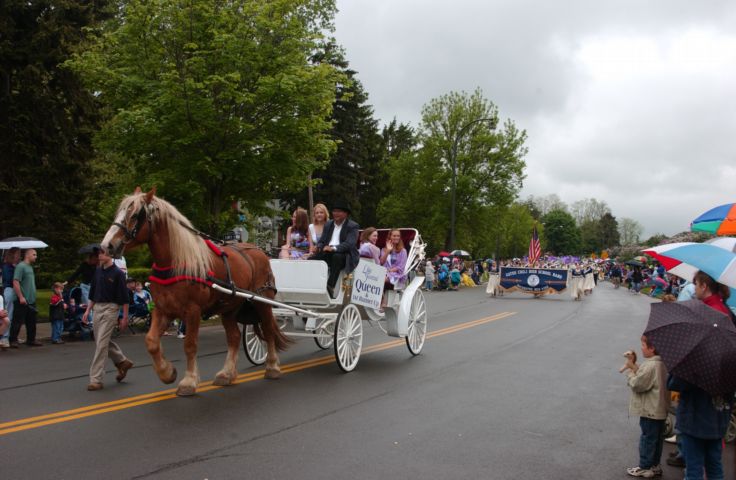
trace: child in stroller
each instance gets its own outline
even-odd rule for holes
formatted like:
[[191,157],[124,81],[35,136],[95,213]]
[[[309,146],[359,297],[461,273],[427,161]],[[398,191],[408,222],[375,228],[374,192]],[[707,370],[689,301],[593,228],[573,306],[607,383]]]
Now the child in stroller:
[[81,340],[93,339],[92,323],[86,325],[82,323],[82,318],[88,305],[81,303],[82,291],[80,287],[77,286],[63,291],[64,300],[68,307],[65,312],[63,331],[68,332],[70,339],[78,336]]
[[438,267],[437,281],[438,279],[437,290],[448,290],[450,287],[450,279],[449,268],[447,264],[443,263]]

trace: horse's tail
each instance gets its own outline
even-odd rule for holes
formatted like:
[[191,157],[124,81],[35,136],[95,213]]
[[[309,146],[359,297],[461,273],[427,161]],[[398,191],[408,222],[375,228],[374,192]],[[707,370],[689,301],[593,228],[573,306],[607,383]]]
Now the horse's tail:
[[269,315],[262,315],[267,318],[261,318],[261,322],[254,324],[254,331],[258,338],[267,342],[271,339],[273,339],[275,347],[278,351],[283,351],[294,342],[281,331],[275,318],[268,307]]

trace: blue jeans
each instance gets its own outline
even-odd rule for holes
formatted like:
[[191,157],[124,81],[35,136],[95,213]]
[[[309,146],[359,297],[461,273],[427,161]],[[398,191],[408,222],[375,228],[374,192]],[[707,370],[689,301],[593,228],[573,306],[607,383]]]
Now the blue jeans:
[[655,420],[644,417],[640,417],[640,423],[641,433],[639,445],[639,467],[643,469],[649,469],[660,464],[663,445],[665,424],[665,420]]
[[425,286],[426,290],[431,291],[433,286],[433,281],[431,280],[425,280]]
[[[8,318],[12,323],[12,319],[14,310],[14,301],[16,300],[16,296],[13,288],[6,287],[3,292],[3,296],[5,309],[8,314]],[[8,327],[5,332],[5,333],[0,336],[0,339],[4,340],[9,338],[10,334],[10,327]]]
[[724,480],[724,474],[721,460],[722,450],[722,439],[701,439],[684,434],[680,434],[682,445],[682,452],[684,460],[686,464],[686,480],[701,480],[704,478],[703,471],[705,470],[708,480]]
[[63,331],[63,324],[64,324],[63,320],[57,320],[55,321],[51,321],[52,331],[52,341],[56,341],[61,340],[61,336]]

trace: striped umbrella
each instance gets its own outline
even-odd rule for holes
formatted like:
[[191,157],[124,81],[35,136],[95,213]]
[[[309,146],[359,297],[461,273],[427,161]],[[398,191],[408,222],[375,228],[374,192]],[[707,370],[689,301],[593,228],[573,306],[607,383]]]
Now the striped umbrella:
[[736,234],[736,203],[731,203],[716,207],[702,214],[691,222],[691,231],[696,231],[705,232],[717,235],[731,235]]
[[689,243],[673,243],[642,250],[647,254],[657,259],[668,271],[683,278],[690,279],[698,270],[702,270],[718,282],[736,289],[736,255],[732,252],[711,244]]

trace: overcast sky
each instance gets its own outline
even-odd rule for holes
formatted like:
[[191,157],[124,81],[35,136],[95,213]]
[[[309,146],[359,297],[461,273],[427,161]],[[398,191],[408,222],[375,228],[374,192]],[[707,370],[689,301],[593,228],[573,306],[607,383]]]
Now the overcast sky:
[[450,91],[471,91],[480,86],[485,96],[499,107],[501,118],[509,118],[528,133],[527,177],[520,197],[556,193],[567,203],[590,197],[607,202],[615,216],[637,219],[645,229],[644,237],[661,232],[669,235],[688,229],[690,221],[713,206],[736,201],[736,1],[642,0],[545,2],[525,0],[337,0],[336,36],[368,94],[377,118],[384,124],[392,119],[418,126],[422,105]]

